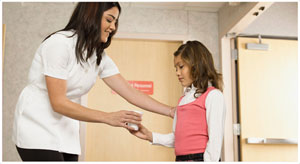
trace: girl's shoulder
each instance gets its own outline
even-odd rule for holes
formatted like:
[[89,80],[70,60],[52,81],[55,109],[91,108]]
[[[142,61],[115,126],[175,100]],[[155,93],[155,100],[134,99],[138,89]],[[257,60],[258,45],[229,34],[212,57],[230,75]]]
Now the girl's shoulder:
[[212,86],[209,86],[205,92],[204,91],[203,95],[208,95],[206,96],[210,95],[214,95],[216,94],[219,95],[223,95],[222,91],[219,89]]
[[219,99],[223,98],[223,94],[222,91],[216,88],[212,89],[209,93],[208,92],[207,99]]
[[223,94],[221,90],[214,87],[212,87],[211,91],[208,93],[216,93]]

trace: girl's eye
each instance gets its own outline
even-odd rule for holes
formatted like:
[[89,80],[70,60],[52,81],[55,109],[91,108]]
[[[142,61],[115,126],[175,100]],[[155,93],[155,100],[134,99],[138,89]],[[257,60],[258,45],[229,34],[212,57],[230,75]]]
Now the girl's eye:
[[181,69],[185,66],[183,65],[179,66],[179,68]]
[[107,22],[110,23],[113,21],[109,19],[108,20],[107,18]]

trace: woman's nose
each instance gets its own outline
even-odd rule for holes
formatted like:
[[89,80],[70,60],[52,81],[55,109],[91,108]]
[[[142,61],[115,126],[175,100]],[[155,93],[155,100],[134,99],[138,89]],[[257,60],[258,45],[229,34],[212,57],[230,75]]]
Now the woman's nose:
[[115,22],[111,23],[110,28],[112,31],[115,31],[116,27],[115,23],[113,23]]

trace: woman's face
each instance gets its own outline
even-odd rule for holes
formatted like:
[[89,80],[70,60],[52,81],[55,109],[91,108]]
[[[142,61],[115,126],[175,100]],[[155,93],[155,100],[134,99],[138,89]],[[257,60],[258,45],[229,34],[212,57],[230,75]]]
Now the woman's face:
[[118,21],[119,11],[117,7],[113,7],[110,9],[106,10],[103,14],[101,22],[101,42],[106,43],[110,34],[111,33],[116,30],[116,22]]
[[183,60],[182,61],[181,55],[179,55],[174,57],[174,65],[176,69],[176,74],[178,77],[178,79],[183,87],[186,87],[191,86],[191,85],[193,82],[191,75],[191,73],[189,65]]

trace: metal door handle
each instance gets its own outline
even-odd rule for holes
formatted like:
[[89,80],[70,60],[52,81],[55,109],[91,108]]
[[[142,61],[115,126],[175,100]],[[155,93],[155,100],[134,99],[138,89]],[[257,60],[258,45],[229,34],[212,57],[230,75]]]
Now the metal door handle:
[[291,139],[292,138],[287,139],[283,139],[269,138],[247,138],[246,141],[247,144],[298,144],[298,140],[293,138]]

